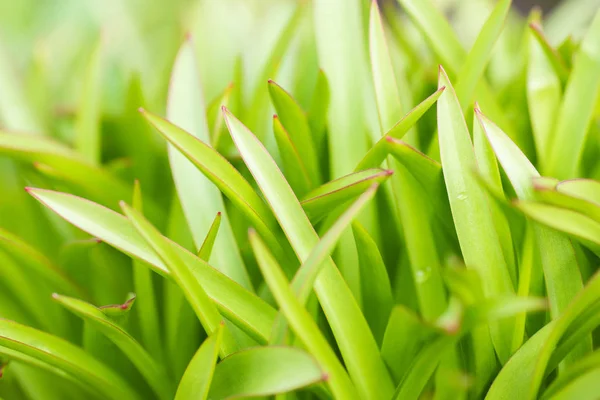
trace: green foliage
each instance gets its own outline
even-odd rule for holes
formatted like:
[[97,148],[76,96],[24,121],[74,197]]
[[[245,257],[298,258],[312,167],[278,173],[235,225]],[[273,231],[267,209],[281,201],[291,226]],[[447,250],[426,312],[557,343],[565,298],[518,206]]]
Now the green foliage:
[[534,9],[528,17],[520,15],[509,0],[403,0],[384,2],[361,0],[177,0],[170,2],[64,2],[59,12],[47,2],[7,1],[0,18],[0,355],[0,398],[21,400],[96,399],[228,399],[232,398],[319,399],[594,399],[599,387],[600,263],[600,12],[594,0],[567,0],[547,17]]

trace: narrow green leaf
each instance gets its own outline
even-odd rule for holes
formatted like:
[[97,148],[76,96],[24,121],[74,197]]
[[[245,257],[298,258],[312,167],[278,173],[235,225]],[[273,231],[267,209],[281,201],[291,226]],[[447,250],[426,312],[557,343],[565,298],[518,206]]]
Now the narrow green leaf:
[[536,198],[540,201],[544,203],[578,212],[600,223],[600,204],[596,204],[580,198],[571,196],[559,191],[546,189],[545,187],[540,188],[534,183]]
[[242,211],[261,235],[275,248],[278,244],[272,232],[276,227],[276,221],[265,203],[242,176],[226,159],[212,148],[191,134],[161,118],[144,111],[144,115],[159,131],[168,141],[180,151],[226,196]]
[[[329,257],[343,234],[350,224],[363,209],[368,202],[372,200],[376,192],[378,186],[375,184],[364,193],[339,217],[322,237],[301,266],[296,273],[291,284],[294,292],[302,305],[306,304],[312,291],[315,281],[319,273],[324,266],[326,258]],[[284,339],[286,326],[284,320],[279,318],[274,328],[272,342],[279,343]]]
[[[189,266],[184,263],[167,240],[143,216],[140,212],[133,209],[124,202],[121,205],[125,214],[136,230],[152,248],[165,264],[171,273],[174,280],[181,288],[207,333],[212,334],[218,327],[222,318],[217,309],[192,271]],[[221,354],[224,356],[236,351],[237,346],[230,331],[225,328],[221,345]]]
[[35,365],[31,361],[32,359],[49,365],[75,377],[91,390],[108,398],[117,400],[122,399],[138,399],[137,394],[123,378],[92,357],[80,348],[64,340],[44,332],[6,320],[0,318],[0,354],[4,347],[12,350],[14,355],[21,356],[18,360]]
[[[548,295],[551,306],[551,313],[554,319],[563,311],[583,286],[578,264],[573,249],[572,245],[568,239],[553,231],[537,226],[536,231],[537,239],[541,250],[542,262]],[[494,124],[478,112],[478,118],[497,157],[512,184],[519,199],[526,200],[536,199],[533,189],[533,179],[539,177],[539,173],[515,144]]]
[[576,57],[573,68],[568,81],[562,103],[558,112],[555,130],[551,143],[549,157],[545,174],[562,179],[572,178],[578,176],[579,165],[584,145],[593,115],[600,85],[600,11],[598,11],[582,42]]
[[375,89],[376,99],[380,123],[383,131],[386,131],[394,126],[399,116],[403,115],[403,109],[398,91],[396,79],[386,40],[378,4],[375,0],[371,4],[369,30],[369,44],[371,67]]
[[179,384],[175,398],[175,400],[191,400],[196,399],[203,400],[207,399],[213,378],[221,344],[223,329],[223,324],[214,333],[207,338],[197,351],[188,366]]
[[171,381],[166,372],[135,339],[120,326],[115,323],[100,309],[86,302],[73,298],[54,294],[52,298],[67,309],[83,319],[113,342],[132,362],[144,377],[160,399],[171,399],[173,395],[173,386]]
[[363,308],[365,316],[377,343],[381,344],[389,317],[394,303],[390,281],[385,265],[376,243],[366,230],[356,220],[352,226],[354,236],[356,241],[359,259],[361,281],[361,290],[363,302]]
[[[250,290],[252,286],[233,235],[226,212],[221,193],[186,157],[186,155],[179,152],[177,145],[174,143],[169,145],[169,159],[178,195],[192,234],[196,248],[200,248],[209,231],[213,216],[219,212],[224,212],[221,231],[211,260],[214,266],[226,275]],[[194,137],[199,139],[204,143],[210,143],[210,136],[206,120],[204,102],[194,50],[189,38],[182,46],[175,62],[170,83],[167,113],[167,118],[174,124],[180,126]],[[211,162],[207,157],[206,162]]]
[[209,394],[210,398],[223,399],[246,397],[266,396],[284,393],[305,387],[326,379],[315,360],[308,354],[300,349],[289,347],[258,347],[236,353],[226,358],[217,365]]
[[292,96],[272,80],[269,80],[269,91],[272,101],[281,123],[289,135],[290,140],[296,149],[301,149],[303,165],[305,166],[307,175],[310,179],[310,185],[313,187],[319,184],[322,180],[318,162],[317,154],[313,144],[314,142],[306,115]]
[[207,262],[209,262],[215,242],[219,229],[221,222],[222,216],[221,212],[218,212],[215,217],[203,242],[198,252],[198,257]]
[[543,392],[542,399],[546,400],[550,398],[577,399],[588,399],[592,400],[600,388],[592,389],[599,381],[599,369],[600,355],[600,351],[595,351],[578,361],[562,372],[558,378]]
[[[508,269],[489,208],[488,200],[471,172],[477,168],[473,147],[465,121],[457,98],[444,70],[440,67],[439,86],[446,86],[446,89],[438,101],[438,125],[440,149],[445,181],[453,217],[466,266],[476,270],[484,283],[484,291],[487,297],[491,297],[514,292]],[[509,320],[500,324],[490,326],[491,337],[501,362],[506,362],[510,355],[512,327]]]
[[564,181],[557,184],[556,189],[558,191],[593,203],[600,204],[600,181],[598,181],[587,179],[574,179]]
[[[89,201],[68,194],[40,189],[31,189],[30,194],[67,221],[125,253],[143,261],[156,272],[166,277],[172,277],[164,263],[137,232],[130,222],[123,216]],[[170,246],[177,255],[186,265],[190,265],[193,273],[211,298],[215,301],[224,316],[261,343],[267,343],[276,313],[272,307],[256,296],[235,283],[211,267],[205,262],[173,242],[169,242]]]
[[375,183],[380,183],[389,178],[393,171],[389,170],[373,169],[353,173],[324,184],[305,195],[301,202],[302,208],[312,223],[314,224],[330,213],[335,209],[354,199]]
[[234,84],[230,83],[225,89],[220,96],[214,99],[207,107],[207,123],[210,130],[210,136],[211,140],[210,142],[214,148],[218,150],[221,149],[224,129],[224,119],[223,121],[221,110],[223,106],[227,107],[229,106],[234,88]]
[[570,72],[565,61],[562,56],[550,43],[543,31],[541,24],[541,17],[538,12],[536,16],[529,25],[530,30],[533,37],[538,44],[539,48],[546,57],[555,74],[557,75],[561,82],[566,82]]
[[307,115],[308,121],[310,125],[316,151],[318,155],[322,154],[326,144],[325,129],[330,98],[329,85],[327,79],[323,70],[319,70],[316,86],[313,94],[313,98],[310,109]]
[[352,399],[359,398],[354,387],[342,365],[315,323],[306,310],[295,297],[281,269],[263,242],[254,232],[250,232],[250,241],[255,253],[260,268],[267,283],[278,303],[283,314],[295,332],[318,362],[323,374],[328,376],[327,383],[336,397]]
[[[531,24],[532,32],[528,39],[527,89],[528,106],[537,154],[540,166],[545,164],[550,154],[549,142],[551,142],[557,114],[562,96],[561,82],[553,65],[552,60],[544,49],[543,42],[536,40],[536,31]],[[539,15],[532,18],[534,22],[539,19]]]
[[277,115],[273,116],[273,130],[277,145],[281,156],[283,169],[286,173],[289,182],[296,195],[300,197],[305,195],[314,185],[309,175],[302,157],[299,152],[298,148],[292,141],[288,132],[282,124]]
[[[330,316],[329,322],[346,364],[361,397],[368,398],[392,392],[392,383],[378,351],[375,341],[357,303],[334,263],[330,259],[316,280],[314,288],[326,315]],[[225,118],[231,135],[245,162],[258,184],[287,236],[299,259],[305,261],[318,241],[318,237],[297,199],[275,163],[261,143],[243,124],[227,111],[225,111]],[[344,315],[346,318],[333,318],[334,315]]]
[[419,120],[431,107],[439,98],[445,88],[443,86],[410,111],[403,117],[384,135],[379,139],[358,164],[354,171],[356,172],[373,168],[378,168],[387,156],[388,154],[387,141],[387,137],[397,139],[401,139]]
[[505,20],[510,9],[512,0],[499,0],[488,18],[483,25],[472,47],[462,65],[460,71],[457,75],[456,94],[459,100],[463,110],[467,109],[470,105],[476,88],[479,81],[491,56],[494,45],[501,33]]
[[86,160],[95,165],[101,164],[101,139],[100,132],[101,100],[102,93],[103,47],[102,40],[99,40],[92,52],[86,70],[76,121],[76,146],[78,153],[82,155]]

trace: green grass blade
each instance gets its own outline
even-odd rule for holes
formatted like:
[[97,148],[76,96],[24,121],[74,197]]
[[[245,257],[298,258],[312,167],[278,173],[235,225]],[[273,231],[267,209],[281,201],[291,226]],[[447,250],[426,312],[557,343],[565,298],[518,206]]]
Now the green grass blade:
[[554,72],[563,83],[567,81],[570,72],[565,61],[562,56],[550,43],[543,31],[541,24],[539,12],[529,25],[533,38],[537,42],[540,49],[546,57]]
[[336,397],[349,399],[358,398],[356,391],[346,372],[317,326],[308,313],[294,295],[281,269],[263,242],[255,233],[250,232],[250,240],[260,268],[267,283],[278,303],[283,314],[295,332],[318,362],[324,374],[328,375],[327,383]]
[[223,106],[229,106],[234,88],[233,82],[225,88],[222,94],[212,101],[207,107],[207,122],[210,132],[211,143],[214,148],[218,150],[221,149],[223,136],[225,129],[221,111]]
[[[224,212],[221,231],[211,261],[216,268],[246,288],[253,289],[250,280],[238,250],[219,189],[212,184],[174,145],[170,143],[169,148],[170,164],[177,191],[197,249],[201,247],[211,225],[213,216],[219,212]],[[174,65],[170,83],[167,116],[170,121],[205,143],[210,143],[210,136],[204,112],[205,108],[193,44],[188,40],[182,45]]]
[[[496,158],[492,148],[484,133],[483,129],[477,120],[478,106],[475,104],[475,117],[473,123],[473,132],[475,156],[481,177],[486,180],[488,184],[491,188],[499,193],[503,193],[501,178]],[[512,237],[508,220],[498,203],[490,199],[488,202],[494,223],[509,271],[514,286],[517,286],[517,267],[515,261],[515,256]]]
[[337,208],[356,198],[372,185],[378,183],[384,182],[393,172],[389,170],[371,169],[350,174],[324,184],[305,195],[301,202],[302,208],[313,224],[317,222]]
[[600,204],[596,204],[577,197],[570,196],[562,192],[545,188],[538,188],[534,183],[536,198],[543,203],[559,207],[578,212],[600,223]]
[[552,139],[549,157],[545,174],[562,179],[572,178],[577,176],[582,153],[589,128],[592,119],[600,85],[600,10],[596,15],[587,33],[580,46],[574,64],[557,117],[555,131]]
[[[565,399],[572,398],[583,399],[588,398],[592,399],[594,397],[585,397],[592,395],[600,389],[590,390],[598,381],[598,374],[600,358],[600,352],[594,351],[562,372],[560,376],[543,392],[542,399],[546,400],[555,396]],[[575,395],[576,392],[580,395]],[[594,379],[589,378],[594,377]]]
[[226,159],[212,148],[199,139],[167,121],[148,112],[144,112],[145,117],[151,122],[168,141],[180,151],[226,196],[243,212],[270,245],[277,245],[272,232],[276,227],[276,221],[265,203],[242,176]]
[[501,0],[497,2],[495,7],[488,18],[483,25],[479,34],[467,56],[463,63],[457,76],[456,94],[462,106],[463,110],[467,109],[470,105],[478,83],[485,70],[487,64],[494,48],[494,45],[501,33],[508,13],[509,12],[512,0]]
[[445,88],[440,88],[430,96],[410,111],[403,117],[383,136],[372,147],[358,164],[354,171],[356,172],[372,168],[378,168],[388,155],[387,142],[387,136],[396,139],[400,139],[411,129],[439,98]]
[[[155,359],[161,362],[165,360],[165,355],[161,341],[161,332],[159,328],[159,319],[157,299],[151,269],[140,260],[133,259],[133,275],[134,287],[137,297],[137,305],[136,309],[140,326],[142,342],[147,349],[154,355]],[[132,204],[135,209],[139,211],[143,210],[141,187],[138,180],[134,182],[134,195],[132,200]]]
[[221,212],[218,212],[215,217],[203,242],[198,252],[197,256],[204,261],[209,262],[219,229],[221,223],[222,217]]
[[[391,380],[377,349],[376,343],[360,310],[357,303],[333,262],[329,260],[317,279],[314,287],[326,315],[331,316],[328,320],[348,368],[361,396],[367,398],[392,391]],[[297,199],[273,160],[259,141],[243,124],[225,110],[225,118],[231,135],[245,162],[271,206],[299,259],[304,261],[318,242],[318,237]],[[344,318],[333,318],[334,315],[344,315]]]
[[574,179],[561,182],[557,184],[556,189],[558,191],[593,203],[600,204],[600,181],[585,179]]
[[293,142],[288,132],[282,124],[277,115],[273,116],[273,130],[276,141],[282,160],[282,166],[290,185],[298,197],[302,197],[314,186],[298,148]]
[[390,56],[379,9],[377,1],[371,3],[369,30],[369,44],[371,67],[375,89],[376,99],[380,123],[383,131],[386,131],[394,126],[399,116],[403,115],[403,109],[398,91],[393,65]]
[[103,51],[103,45],[102,40],[99,40],[92,52],[86,69],[76,122],[76,149],[86,160],[92,164],[97,165],[101,163],[101,141],[100,122],[102,89]]
[[203,400],[207,399],[214,374],[222,338],[223,326],[220,326],[215,332],[206,339],[197,351],[188,366],[180,382],[175,396],[175,400],[194,400],[196,399]]
[[[138,399],[137,394],[122,377],[92,357],[80,348],[64,340],[44,332],[6,320],[0,319],[0,345],[26,357],[40,361],[73,376],[95,392],[111,399]],[[27,362],[26,358],[20,360]]]
[[539,163],[543,167],[547,161],[550,151],[549,144],[551,141],[557,113],[561,102],[562,92],[561,82],[552,64],[552,60],[545,51],[539,40],[535,40],[536,36],[533,34],[537,31],[532,28],[532,34],[529,35],[528,42],[527,87],[527,97],[532,129]]
[[236,353],[226,358],[217,365],[209,394],[210,398],[223,399],[246,397],[268,396],[291,391],[325,380],[325,376],[313,358],[308,354],[300,349],[289,347],[258,347]]
[[56,294],[53,295],[54,300],[69,310],[83,319],[113,342],[132,362],[141,373],[160,399],[171,399],[174,391],[172,383],[166,372],[135,339],[120,326],[115,323],[100,309],[84,301]]
[[[551,309],[551,314],[555,318],[563,311],[583,286],[578,264],[571,243],[565,238],[553,231],[537,227],[536,234],[541,252],[545,278]],[[536,199],[533,189],[533,179],[540,176],[538,172],[515,144],[494,124],[478,112],[478,118],[497,157],[512,184],[519,199],[526,200]]]
[[361,291],[363,298],[363,308],[365,316],[377,343],[381,344],[391,311],[394,303],[390,281],[385,265],[376,243],[373,239],[360,223],[355,220],[352,227],[358,250],[361,279]]
[[303,164],[310,179],[310,186],[313,187],[321,183],[322,180],[319,168],[317,154],[314,145],[314,141],[306,115],[294,98],[280,86],[273,81],[269,79],[269,92],[274,106],[281,123],[288,133],[291,141],[294,146],[302,151],[302,158]]
[[[485,296],[491,297],[514,292],[508,269],[489,209],[488,199],[470,172],[477,168],[474,151],[466,124],[457,98],[444,70],[440,68],[439,86],[446,86],[446,89],[438,101],[438,125],[440,149],[445,181],[453,217],[466,267],[475,269],[483,279]],[[504,323],[490,326],[490,334],[500,361],[505,362],[510,355],[512,327],[509,320]]]
[[[140,212],[135,210],[126,204],[122,203],[123,212],[131,222],[136,230],[152,248],[165,264],[172,275],[174,280],[182,290],[204,328],[208,334],[212,334],[218,327],[222,318],[217,309],[188,265],[186,265],[173,249],[169,242],[146,220]],[[228,329],[224,328],[223,339],[221,346],[221,354],[224,356],[236,351],[237,346],[231,333]]]
[[[350,224],[357,216],[369,201],[373,199],[377,189],[376,183],[364,193],[339,217],[322,237],[304,262],[297,271],[291,284],[292,288],[301,304],[305,305],[313,288],[315,281],[324,264],[325,259],[330,256],[341,237]],[[284,340],[286,327],[284,320],[279,319],[274,330],[272,342],[279,343]]]
[[325,73],[321,70],[319,70],[316,86],[313,95],[311,106],[307,114],[308,121],[310,125],[316,151],[318,155],[322,154],[325,144],[325,128],[327,120],[327,115],[330,99],[329,85]]
[[[164,263],[137,232],[130,222],[123,216],[89,201],[68,194],[40,189],[31,189],[30,193],[41,202],[60,216],[72,224],[125,253],[143,261],[156,272],[166,277],[172,276]],[[170,242],[171,247],[185,264],[190,265],[195,276],[202,284],[207,293],[216,303],[223,315],[261,343],[267,343],[276,313],[274,309],[262,300],[211,267],[205,262],[175,243]]]

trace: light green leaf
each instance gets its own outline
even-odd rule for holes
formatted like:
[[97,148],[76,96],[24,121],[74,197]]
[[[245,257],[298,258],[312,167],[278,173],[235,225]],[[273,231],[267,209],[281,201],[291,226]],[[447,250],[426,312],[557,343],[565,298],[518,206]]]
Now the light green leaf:
[[[170,278],[171,274],[164,263],[146,243],[127,219],[123,216],[89,201],[68,194],[40,189],[31,189],[30,193],[46,206],[74,225],[129,255],[133,256],[145,262],[156,272]],[[276,314],[275,310],[259,298],[241,287],[211,267],[205,262],[173,242],[169,242],[172,249],[183,262],[191,267],[193,273],[211,298],[215,301],[223,315],[261,343],[266,343],[270,335],[271,327]]]
[[269,91],[272,101],[281,123],[289,135],[289,139],[296,149],[300,149],[302,153],[302,161],[310,181],[310,186],[313,187],[321,183],[322,179],[318,163],[318,159],[314,144],[314,140],[311,134],[311,130],[306,115],[292,96],[272,80],[269,80]]
[[226,399],[246,397],[267,396],[292,391],[316,383],[325,379],[318,365],[310,355],[300,349],[289,347],[258,347],[236,353],[226,358],[217,365],[208,397],[218,399]]
[[372,185],[376,183],[380,183],[389,178],[393,171],[389,170],[373,169],[356,172],[337,179],[324,184],[305,195],[301,202],[302,208],[313,224],[317,222],[337,208],[356,198]]
[[197,351],[188,366],[180,382],[175,396],[175,400],[192,400],[196,399],[203,400],[207,399],[213,378],[221,344],[223,329],[223,324],[211,335],[207,338]]
[[354,171],[356,172],[372,168],[378,168],[387,156],[389,151],[387,146],[388,138],[401,139],[419,120],[431,107],[439,98],[445,88],[443,86],[410,111],[379,139],[358,164]]
[[276,115],[273,118],[273,128],[274,134],[281,157],[283,170],[286,172],[286,176],[292,188],[298,197],[303,196],[314,186],[306,168],[305,164],[299,152],[299,148],[293,143],[289,134]]
[[313,94],[313,98],[310,109],[307,115],[308,121],[310,125],[316,151],[318,155],[321,155],[325,144],[325,128],[330,98],[329,85],[327,79],[323,70],[319,70],[316,86]]
[[[489,208],[488,200],[471,172],[477,168],[473,147],[458,100],[444,70],[440,67],[439,86],[446,86],[446,89],[438,101],[438,125],[441,160],[452,214],[466,267],[476,269],[484,284],[484,292],[489,298],[514,292],[508,269]],[[499,325],[495,324],[490,326],[490,332],[494,347],[501,361],[505,362],[510,357],[511,336],[512,332],[511,321],[505,321]]]
[[166,372],[134,338],[121,327],[115,323],[100,309],[84,301],[56,294],[52,298],[67,309],[83,319],[113,342],[132,362],[141,373],[157,395],[162,399],[172,399],[173,391],[172,383]]
[[588,399],[592,400],[600,388],[592,389],[598,384],[600,355],[600,351],[595,351],[578,361],[562,372],[558,378],[543,392],[542,399],[546,400],[551,398],[568,399]]
[[600,11],[598,11],[581,44],[575,59],[573,69],[569,78],[561,106],[558,112],[554,134],[552,139],[548,161],[544,173],[548,175],[562,179],[577,177],[583,148],[594,112],[594,108],[598,96],[600,84]]
[[600,204],[600,181],[598,181],[587,179],[574,179],[564,181],[557,184],[556,189],[558,191],[593,203]]
[[[252,290],[252,286],[238,249],[226,212],[221,193],[183,154],[179,152],[176,144],[169,144],[170,164],[178,195],[192,234],[196,248],[200,248],[209,231],[213,216],[219,212],[224,212],[221,233],[217,239],[214,253],[211,261],[216,268],[246,288]],[[206,120],[204,102],[194,50],[191,41],[189,40],[182,45],[174,65],[169,88],[169,95],[167,111],[167,118],[173,123],[205,143],[210,143],[210,136]]]
[[[376,343],[360,310],[357,303],[333,262],[329,260],[316,280],[314,289],[327,316],[344,315],[344,318],[329,318],[329,322],[346,364],[361,397],[368,398],[381,395],[392,391],[391,380],[377,349]],[[305,261],[319,239],[297,199],[275,163],[258,139],[235,117],[226,111],[225,118],[231,135],[245,162],[271,206],[299,259]]]
[[596,204],[580,198],[571,196],[559,191],[547,189],[543,187],[539,189],[534,182],[536,197],[540,202],[578,212],[600,223],[600,204]]
[[[208,334],[212,334],[218,327],[222,319],[216,307],[206,293],[204,289],[188,265],[187,266],[174,250],[169,241],[155,228],[146,220],[140,212],[135,210],[123,202],[121,205],[125,214],[139,234],[156,253],[165,264],[170,272],[174,280],[182,290],[191,307],[192,307],[205,330]],[[223,339],[221,346],[221,354],[225,356],[237,350],[237,346],[231,333],[228,329],[224,328]]]
[[221,212],[218,212],[215,217],[203,242],[198,252],[198,257],[203,260],[209,262],[212,252],[222,219],[222,215]]
[[122,377],[92,357],[80,348],[64,340],[44,332],[6,320],[0,319],[0,354],[4,347],[13,351],[12,356],[19,357],[20,361],[36,366],[36,362],[42,362],[73,376],[90,390],[108,398],[117,400],[122,399],[139,399],[136,393]]

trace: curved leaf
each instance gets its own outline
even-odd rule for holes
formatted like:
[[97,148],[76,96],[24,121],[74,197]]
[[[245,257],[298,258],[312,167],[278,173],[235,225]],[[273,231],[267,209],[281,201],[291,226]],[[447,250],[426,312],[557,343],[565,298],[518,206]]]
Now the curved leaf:
[[574,197],[580,198],[600,205],[600,181],[588,179],[575,179],[563,181],[557,184],[556,190]]
[[273,116],[273,130],[276,141],[281,157],[282,165],[291,186],[297,196],[304,196],[314,185],[309,175],[304,162],[299,152],[299,148],[293,143],[288,132],[282,124],[277,115]]
[[299,349],[288,347],[258,347],[236,353],[226,358],[217,365],[208,397],[218,399],[227,399],[274,395],[280,393],[284,393],[316,383],[326,379],[315,361],[310,355]]

